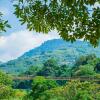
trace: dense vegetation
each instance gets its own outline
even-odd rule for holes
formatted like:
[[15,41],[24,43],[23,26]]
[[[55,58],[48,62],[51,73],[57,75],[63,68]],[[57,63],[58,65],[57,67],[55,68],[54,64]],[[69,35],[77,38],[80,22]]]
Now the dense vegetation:
[[19,72],[24,72],[28,70],[28,68],[32,66],[36,66],[37,68],[37,66],[41,68],[42,65],[43,67],[43,63],[47,60],[51,58],[52,58],[56,59],[59,64],[59,66],[64,65],[72,66],[75,62],[75,60],[79,58],[79,56],[86,55],[90,54],[90,53],[94,54],[98,57],[100,57],[100,46],[96,47],[98,48],[93,48],[88,42],[78,41],[74,42],[73,44],[69,42],[67,42],[61,39],[53,39],[55,40],[51,40],[47,41],[40,46],[25,53],[20,57],[14,60],[10,61],[6,63],[1,63],[0,65],[0,69],[1,69],[7,72],[7,73],[16,74],[14,75],[21,73]]
[[6,33],[6,28],[11,28],[11,26],[9,25],[7,20],[3,20],[3,15],[0,11],[0,35],[1,33],[1,32],[5,31]]
[[[75,62],[73,66],[63,65],[59,65],[59,64],[56,59],[52,58],[51,58],[44,62],[42,67],[34,66],[29,67],[29,68],[26,72],[22,73],[20,73],[20,76],[31,75],[35,76],[35,78],[33,80],[29,81],[28,80],[24,81],[25,80],[21,81],[18,80],[12,81],[11,74],[10,76],[7,74],[0,71],[0,98],[1,100],[4,99],[9,100],[7,99],[14,100],[12,99],[25,100],[46,100],[48,97],[48,100],[78,100],[79,98],[82,100],[99,100],[100,98],[100,83],[98,82],[88,81],[90,82],[85,81],[75,80],[70,81],[70,82],[58,80],[58,81],[46,79],[45,77],[73,77],[77,76],[80,77],[84,76],[93,77],[100,79],[100,58],[98,58],[93,54],[90,55],[84,56],[80,56]],[[22,90],[22,89],[26,89],[27,90]]]
[[[41,46],[26,53],[22,56],[15,60],[7,62],[8,63],[2,64],[1,62],[1,67],[0,67],[3,71],[0,71],[0,99],[7,99],[14,100],[12,99],[25,100],[47,100],[48,97],[48,100],[76,100],[79,98],[82,100],[99,100],[100,98],[100,82],[86,82],[88,81],[83,82],[78,80],[74,80],[70,82],[69,82],[65,80],[58,80],[56,81],[52,80],[48,80],[44,77],[50,77],[48,78],[57,77],[92,77],[100,79],[100,59],[98,51],[100,50],[100,47],[93,49],[89,43],[78,41],[73,44],[64,42],[66,41],[61,40],[57,39],[59,40],[55,40],[49,41],[45,43]],[[36,77],[32,80],[12,80],[12,75],[25,76],[26,76],[30,75]],[[80,45],[84,46],[84,48],[80,48],[82,47]],[[58,44],[59,42],[59,46],[58,48]],[[6,73],[2,72],[6,71]],[[65,48],[69,47],[68,48],[68,49]],[[89,54],[92,53],[94,54]]]
[[[0,100],[15,100],[13,99],[20,100],[64,100],[100,100],[100,82],[91,82],[75,80],[66,83],[59,80],[59,81],[50,80],[45,78],[46,77],[76,77],[74,76],[83,77],[83,76],[90,77],[95,77],[100,79],[100,58],[96,57],[99,53],[97,52],[100,48],[93,52],[93,48],[91,49],[89,48],[87,49],[88,46],[91,47],[90,45],[86,44],[84,48],[86,49],[79,48],[79,43],[77,43],[75,49],[77,51],[74,51],[71,45],[68,45],[68,50],[64,50],[66,49],[61,47],[60,45],[59,48],[55,50],[54,49],[48,52],[47,53],[48,49],[46,49],[41,52],[40,53],[41,48],[37,48],[24,55],[16,60],[14,60],[4,64],[1,64],[0,68],[4,70],[9,73],[5,73],[2,71],[0,71]],[[95,3],[100,4],[100,0],[17,0],[14,5],[15,9],[15,13],[14,14],[19,18],[22,23],[20,24],[26,24],[28,29],[31,30],[35,30],[36,32],[40,32],[47,33],[52,30],[56,29],[61,37],[65,40],[73,42],[77,40],[78,39],[84,39],[85,41],[89,41],[93,46],[97,46],[99,44],[100,36],[100,7],[94,7]],[[18,72],[17,74],[21,76],[30,75],[35,76],[34,80],[28,81],[21,81],[15,80],[14,82],[9,74],[10,72],[10,75],[12,71],[15,75],[17,71]],[[0,11],[0,32],[6,31],[6,27],[10,28],[10,26],[7,21],[3,20],[2,14]],[[93,55],[81,56],[79,58],[79,55],[86,54],[90,53],[94,53],[97,55],[96,56],[92,54]],[[36,56],[30,56],[31,53]],[[25,88],[30,90],[23,90],[21,89],[26,89]],[[51,55],[51,51],[53,51],[52,53]],[[72,53],[74,53],[74,57],[73,55]],[[88,9],[91,8],[92,10]],[[58,47],[58,43],[57,46],[55,47]],[[60,44],[63,45],[63,43]],[[77,53],[78,50],[78,55]],[[26,86],[28,85],[29,87]]]
[[[44,93],[45,94],[41,96],[40,99],[42,100],[46,100],[47,97],[48,99],[49,100],[95,100],[93,99],[98,100],[100,99],[100,90],[98,90],[100,87],[100,85],[94,84],[90,82],[84,82],[76,81],[72,81],[70,82],[66,85],[62,87],[53,88],[53,89],[45,91]],[[36,100],[38,100],[37,98]]]
[[100,71],[100,67],[99,69],[100,65],[100,58],[98,58],[93,54],[85,56],[80,56],[76,61],[74,65],[72,66],[68,65],[70,66],[63,64],[65,65],[59,65],[59,64],[56,59],[52,58],[43,63],[43,67],[40,68],[40,67],[33,66],[29,67],[29,69],[25,72],[20,74],[23,75],[29,75],[38,76],[42,76],[49,77],[47,76],[54,77],[65,77],[80,76],[93,76],[99,73]]
[[28,29],[31,30],[35,30],[36,32],[40,32],[47,33],[52,30],[56,29],[61,37],[65,40],[73,42],[78,39],[84,39],[85,41],[89,41],[93,46],[97,46],[98,43],[99,45],[100,33],[99,35],[100,31],[100,7],[95,7],[96,4],[100,4],[100,0],[18,0],[16,1],[14,6],[15,8],[15,14],[20,20],[22,24],[26,24]]
[[11,78],[7,75],[1,71],[0,72],[0,99],[9,99],[12,95],[13,97],[13,89],[11,88],[12,82]]
[[60,66],[57,61],[58,60],[56,60],[52,58],[50,59],[45,62],[44,63],[42,68],[37,67],[33,66],[32,66],[24,73],[22,74],[27,75],[39,76],[43,76],[48,77],[48,76],[53,77],[57,77],[62,76],[63,77],[72,75],[71,74],[71,67],[70,67],[67,65],[62,65]]

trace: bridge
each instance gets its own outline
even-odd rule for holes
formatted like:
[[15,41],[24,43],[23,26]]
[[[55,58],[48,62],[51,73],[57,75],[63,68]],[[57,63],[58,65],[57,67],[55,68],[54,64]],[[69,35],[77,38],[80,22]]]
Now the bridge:
[[[69,81],[74,80],[87,81],[93,81],[100,82],[100,78],[90,77],[45,77],[46,79],[51,80],[62,80]],[[34,80],[35,77],[33,76],[15,76],[14,75],[13,80]]]

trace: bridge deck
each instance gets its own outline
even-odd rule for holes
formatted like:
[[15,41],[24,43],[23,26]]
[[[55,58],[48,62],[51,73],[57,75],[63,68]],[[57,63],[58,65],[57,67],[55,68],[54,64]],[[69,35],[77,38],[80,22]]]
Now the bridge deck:
[[[68,81],[72,80],[76,80],[87,81],[100,81],[100,78],[88,77],[56,77],[50,78],[46,77],[46,79],[51,80],[67,80],[65,81],[69,80]],[[22,77],[13,77],[13,80],[33,80],[35,78],[33,77],[28,76],[24,76]]]

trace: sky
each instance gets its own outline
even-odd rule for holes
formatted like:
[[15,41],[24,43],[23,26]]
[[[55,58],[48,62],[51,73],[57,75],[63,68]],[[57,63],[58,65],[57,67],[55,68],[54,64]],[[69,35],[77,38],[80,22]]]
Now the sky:
[[[11,1],[13,0],[0,0],[0,12],[2,12],[4,16],[3,17],[4,19],[9,21],[9,23],[12,27],[11,29],[7,29],[7,32],[5,33],[1,33],[4,35],[0,37],[0,61],[5,62],[10,60],[15,59],[20,56],[24,54],[27,51],[41,45],[44,42],[48,40],[55,39],[56,39],[60,38],[58,34],[55,30],[51,32],[49,32],[49,34],[36,33],[35,31],[30,32],[27,30],[25,25],[20,25],[20,22],[19,21],[13,13],[14,11],[13,3]],[[97,2],[95,5],[95,7],[100,7],[100,6]]]
[[12,4],[11,0],[0,0],[0,12],[2,12],[4,16],[3,15],[3,19],[8,20],[10,25],[13,27],[11,29],[7,29],[7,32],[3,33],[2,32],[3,36],[0,37],[0,61],[4,62],[15,59],[20,56],[24,54],[26,51],[30,51],[29,50],[41,45],[44,42],[48,40],[55,39],[56,39],[60,38],[58,34],[55,30],[50,32],[48,34],[38,33],[34,32],[36,31],[29,32],[24,25],[22,26],[19,21],[13,13],[14,11],[13,2]]

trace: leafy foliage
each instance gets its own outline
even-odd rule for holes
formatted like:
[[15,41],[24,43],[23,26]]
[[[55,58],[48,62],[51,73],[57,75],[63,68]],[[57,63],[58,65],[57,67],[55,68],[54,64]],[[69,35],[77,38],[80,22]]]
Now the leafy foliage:
[[43,92],[52,88],[54,88],[58,85],[57,84],[56,82],[52,80],[48,80],[41,76],[39,76],[35,77],[35,79],[33,80],[32,87],[32,91],[30,95],[30,97],[31,95],[34,100],[35,100],[39,98],[42,94]]
[[25,90],[21,89],[18,89],[14,90],[14,98],[13,96],[11,100],[15,99],[16,100],[24,100],[24,98],[27,94],[28,92]]
[[93,54],[89,54],[91,55],[83,56],[82,56],[77,59],[75,64],[73,68],[72,69],[73,77],[74,75],[77,76],[96,76],[94,75],[100,72],[99,68],[100,58],[98,58]]
[[[18,0],[14,6],[15,8],[15,14],[20,20],[22,25],[26,23],[29,30],[36,30],[36,32],[40,32],[47,33],[52,30],[56,29],[59,33],[61,37],[65,40],[73,42],[77,39],[81,39],[88,40],[93,46],[97,46],[98,42],[99,44],[100,34],[100,9],[99,7],[95,8],[94,7],[95,3],[100,3],[100,0],[70,0],[72,1],[66,0]],[[89,5],[92,10],[89,9]]]
[[49,76],[53,77],[57,77],[64,76],[62,77],[66,76],[70,76],[71,70],[71,68],[70,67],[65,65],[59,66],[60,65],[56,62],[58,61],[54,59],[50,59],[48,60],[44,63],[43,67],[37,74],[37,75],[46,76],[46,77]]
[[0,32],[1,32],[5,31],[6,33],[6,28],[11,28],[11,27],[8,23],[8,21],[3,20],[2,15],[3,15],[0,11]]
[[14,92],[12,88],[11,87],[0,83],[0,98],[1,100],[5,100],[9,99],[14,96]]
[[19,74],[22,76],[23,75],[31,75],[36,76],[37,74],[41,69],[40,67],[36,66],[32,66],[30,67],[29,68],[29,69],[23,73]]
[[58,71],[59,65],[57,65],[57,61],[54,59],[51,59],[47,60],[44,64],[44,65],[42,69],[38,74],[40,75],[47,76],[56,76],[55,73],[56,75],[56,71],[57,69]]
[[81,56],[76,60],[75,65],[76,66],[85,65],[91,62],[90,61],[94,62],[93,61],[95,58],[96,60],[96,55],[94,54],[90,54],[85,56]]
[[54,88],[50,90],[45,91],[44,95],[43,95],[38,99],[42,100],[46,100],[48,97],[48,100],[95,100],[93,99],[98,100],[100,99],[99,93],[100,95],[100,89],[99,91],[100,87],[98,84],[87,82],[73,81],[70,82],[69,81],[67,85],[62,87]]
[[94,66],[92,66],[88,64],[86,65],[80,66],[78,70],[75,71],[74,75],[77,76],[91,76],[95,75]]
[[0,72],[0,84],[9,85],[11,86],[12,84],[12,78],[8,75],[5,73],[1,71]]
[[11,98],[14,94],[14,92],[12,88],[11,89],[12,82],[11,77],[10,77],[5,73],[0,71],[0,99],[2,100]]

